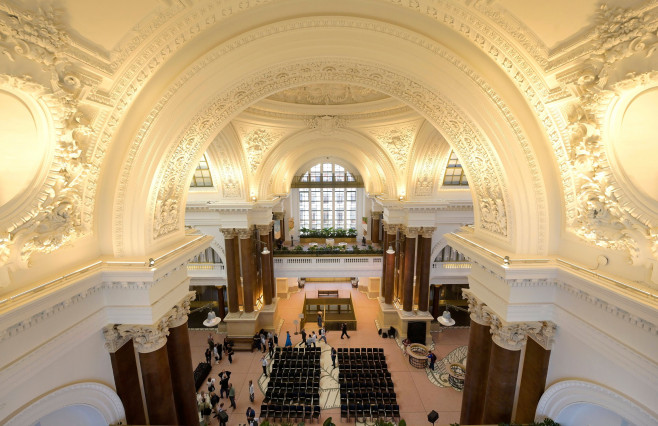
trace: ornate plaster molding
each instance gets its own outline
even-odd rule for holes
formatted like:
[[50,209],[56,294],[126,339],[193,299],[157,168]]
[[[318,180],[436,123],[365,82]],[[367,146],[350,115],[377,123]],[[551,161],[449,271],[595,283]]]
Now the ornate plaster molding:
[[261,236],[269,234],[272,231],[273,227],[273,223],[269,223],[271,224],[263,225],[256,225],[256,228],[259,232]]
[[126,343],[132,338],[129,334],[121,335],[116,325],[109,325],[101,329],[105,340],[105,346],[109,353],[114,353],[122,347]]
[[487,306],[483,309],[488,312],[490,316],[490,330],[493,342],[506,350],[515,351],[521,350],[527,341],[528,333],[534,330],[535,324],[525,323],[505,323],[491,310]]
[[550,321],[543,321],[538,323],[534,326],[530,327],[528,335],[531,338],[546,350],[551,350],[557,326],[556,324]]
[[468,312],[469,310],[471,320],[481,325],[490,326],[491,317],[488,311],[484,309],[486,305],[476,297],[473,294],[469,289],[463,289],[462,292],[462,297],[468,300]]
[[165,316],[167,319],[167,323],[169,328],[175,328],[187,323],[188,319],[188,315],[190,311],[190,302],[196,298],[196,292],[191,291],[172,308]]
[[364,87],[347,84],[315,83],[284,90],[268,97],[269,99],[281,102],[309,105],[347,105],[375,101],[385,99],[388,97],[378,91]]
[[328,136],[335,134],[336,130],[347,127],[348,123],[347,119],[337,116],[325,115],[323,116],[316,116],[311,118],[307,118],[305,121],[308,128],[319,131],[321,135]]
[[119,333],[124,336],[128,336],[132,338],[136,348],[139,353],[148,353],[156,351],[160,349],[166,345],[168,334],[169,336],[168,316],[166,315],[152,325],[129,325],[123,324],[118,326]]
[[405,227],[404,232],[404,236],[407,238],[417,238],[417,237],[421,231],[422,228],[418,227]]
[[241,134],[241,140],[246,157],[251,173],[255,173],[261,164],[268,151],[284,136],[284,132],[277,132],[270,129],[262,128],[248,130],[242,129]]
[[253,232],[251,228],[240,228],[235,230],[237,234],[237,235],[240,240],[252,238],[253,234]]
[[420,233],[420,235],[424,238],[431,239],[433,236],[436,229],[435,227],[422,227]]
[[220,232],[223,234],[225,239],[230,239],[234,238],[238,235],[236,230],[232,228],[220,228]]
[[418,128],[418,123],[397,126],[381,129],[372,129],[368,131],[374,139],[384,148],[391,158],[398,169],[402,172],[406,170],[410,155],[412,145],[413,145]]
[[625,194],[626,190],[616,179],[605,146],[610,143],[603,136],[603,128],[610,105],[626,92],[642,86],[658,86],[658,73],[653,71],[638,75],[631,74],[619,80],[611,81],[621,61],[636,55],[652,56],[658,46],[658,17],[642,9],[610,9],[603,7],[600,13],[595,54],[587,60],[577,75],[566,81],[578,96],[578,100],[570,104],[570,113],[568,117],[570,166],[578,194],[574,200],[575,215],[568,216],[568,229],[590,244],[610,249],[624,251],[633,265],[656,268],[658,260],[658,232],[654,212],[647,212]]
[[19,93],[32,99],[42,108],[54,133],[54,149],[50,164],[42,164],[40,168],[49,170],[40,183],[41,187],[32,199],[16,214],[8,218],[9,227],[0,230],[0,287],[7,285],[10,280],[10,271],[30,267],[30,259],[34,253],[49,253],[91,231],[92,219],[82,201],[85,181],[90,169],[87,154],[87,139],[91,131],[84,116],[77,111],[77,102],[67,93],[59,89],[59,93],[33,82],[28,78],[20,78],[2,74],[0,78],[0,90]]
[[[416,178],[414,194],[416,196],[422,197],[434,195],[434,185],[437,175],[438,164],[440,159],[441,148],[439,143],[429,145],[421,157],[423,159]],[[439,174],[438,179],[443,178]]]

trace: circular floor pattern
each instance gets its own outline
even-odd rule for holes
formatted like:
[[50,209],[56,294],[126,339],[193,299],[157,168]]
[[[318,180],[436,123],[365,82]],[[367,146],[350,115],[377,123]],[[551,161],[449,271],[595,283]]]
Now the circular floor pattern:
[[466,366],[467,346],[462,346],[455,349],[442,359],[436,362],[434,372],[427,367],[425,370],[430,382],[439,387],[449,387],[451,386],[448,380],[448,366],[453,363],[460,363]]

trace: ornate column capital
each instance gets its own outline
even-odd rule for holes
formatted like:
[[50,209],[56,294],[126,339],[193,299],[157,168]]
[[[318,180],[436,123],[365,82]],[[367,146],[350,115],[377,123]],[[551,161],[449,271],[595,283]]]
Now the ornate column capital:
[[231,239],[237,236],[237,233],[235,229],[231,228],[220,228],[220,232],[223,234],[225,239]]
[[554,336],[556,331],[556,324],[550,321],[540,321],[542,322],[533,323],[530,328],[528,335],[531,338],[546,350],[551,350]]
[[467,299],[469,307],[468,310],[469,311],[471,320],[477,323],[482,325],[489,326],[491,318],[489,312],[484,309],[486,305],[473,295],[473,293],[469,290],[465,288],[462,292],[462,297]]
[[122,347],[126,343],[131,339],[131,335],[121,335],[118,329],[118,325],[108,325],[102,329],[103,335],[105,339],[105,346],[109,353],[114,353]]
[[265,225],[256,225],[256,227],[260,234],[261,235],[269,234],[269,233],[273,228],[273,224],[271,221],[269,224]]
[[532,329],[532,324],[528,323],[504,323],[496,314],[489,310],[490,316],[491,318],[490,323],[492,338],[493,342],[506,350],[515,351],[521,350],[526,343],[529,331]]
[[239,239],[248,239],[252,237],[253,235],[252,230],[249,228],[241,228],[239,229],[235,229],[236,232]]
[[402,225],[398,224],[391,224],[384,222],[383,221],[383,226],[384,232],[385,232],[391,235],[395,235]]
[[421,229],[422,228],[416,227],[405,227],[404,229],[404,233],[405,237],[410,238],[417,238],[418,235]]
[[284,213],[282,212],[273,212],[273,219],[276,220],[280,220],[284,219]]
[[420,233],[423,238],[432,238],[433,235],[436,229],[435,227],[422,227]]
[[167,316],[164,316],[153,325],[130,325],[124,324],[118,326],[119,333],[123,336],[128,336],[132,338],[139,353],[146,353],[153,352],[165,346],[169,332]]
[[175,328],[186,323],[188,319],[188,315],[190,311],[190,302],[196,298],[196,292],[191,291],[180,301],[165,315],[168,319],[168,328]]
[[381,219],[381,212],[371,212],[371,218],[374,219]]

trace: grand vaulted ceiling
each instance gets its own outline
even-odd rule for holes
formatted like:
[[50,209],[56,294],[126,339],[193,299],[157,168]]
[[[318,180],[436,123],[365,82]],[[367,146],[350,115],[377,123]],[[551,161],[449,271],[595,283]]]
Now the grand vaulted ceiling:
[[0,2],[0,108],[26,126],[3,126],[4,134],[31,140],[23,146],[39,154],[25,161],[21,150],[4,148],[5,167],[19,169],[0,182],[2,194],[0,245],[0,281],[5,284],[28,268],[35,256],[62,253],[76,240],[95,248],[94,254],[141,255],[182,238],[185,200],[193,169],[207,147],[223,160],[220,171],[225,198],[234,203],[247,203],[253,191],[262,199],[286,192],[293,174],[314,156],[331,154],[349,160],[363,176],[368,190],[396,201],[402,192],[411,200],[437,200],[438,158],[454,147],[470,179],[478,236],[509,251],[542,255],[576,243],[611,251],[647,269],[631,273],[636,280],[646,280],[647,271],[658,271],[658,203],[652,170],[642,147],[656,148],[653,127],[638,130],[656,101],[656,2],[633,0],[532,2],[517,0],[337,0],[329,2],[230,0],[116,0],[108,1],[64,0],[45,4],[35,1]]

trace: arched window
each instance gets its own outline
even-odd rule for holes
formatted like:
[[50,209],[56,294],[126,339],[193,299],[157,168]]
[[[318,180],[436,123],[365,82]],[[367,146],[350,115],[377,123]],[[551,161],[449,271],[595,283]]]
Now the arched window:
[[345,229],[356,228],[357,206],[357,187],[362,186],[360,178],[347,171],[343,166],[332,163],[321,163],[315,165],[296,179],[296,185],[299,189],[300,228],[316,229],[329,228]]
[[468,186],[468,181],[461,164],[454,150],[451,153],[446,169],[443,182],[443,185],[452,186]]
[[209,164],[205,153],[204,153],[194,174],[193,179],[190,186],[191,188],[196,187],[213,187],[212,177],[209,168]]

